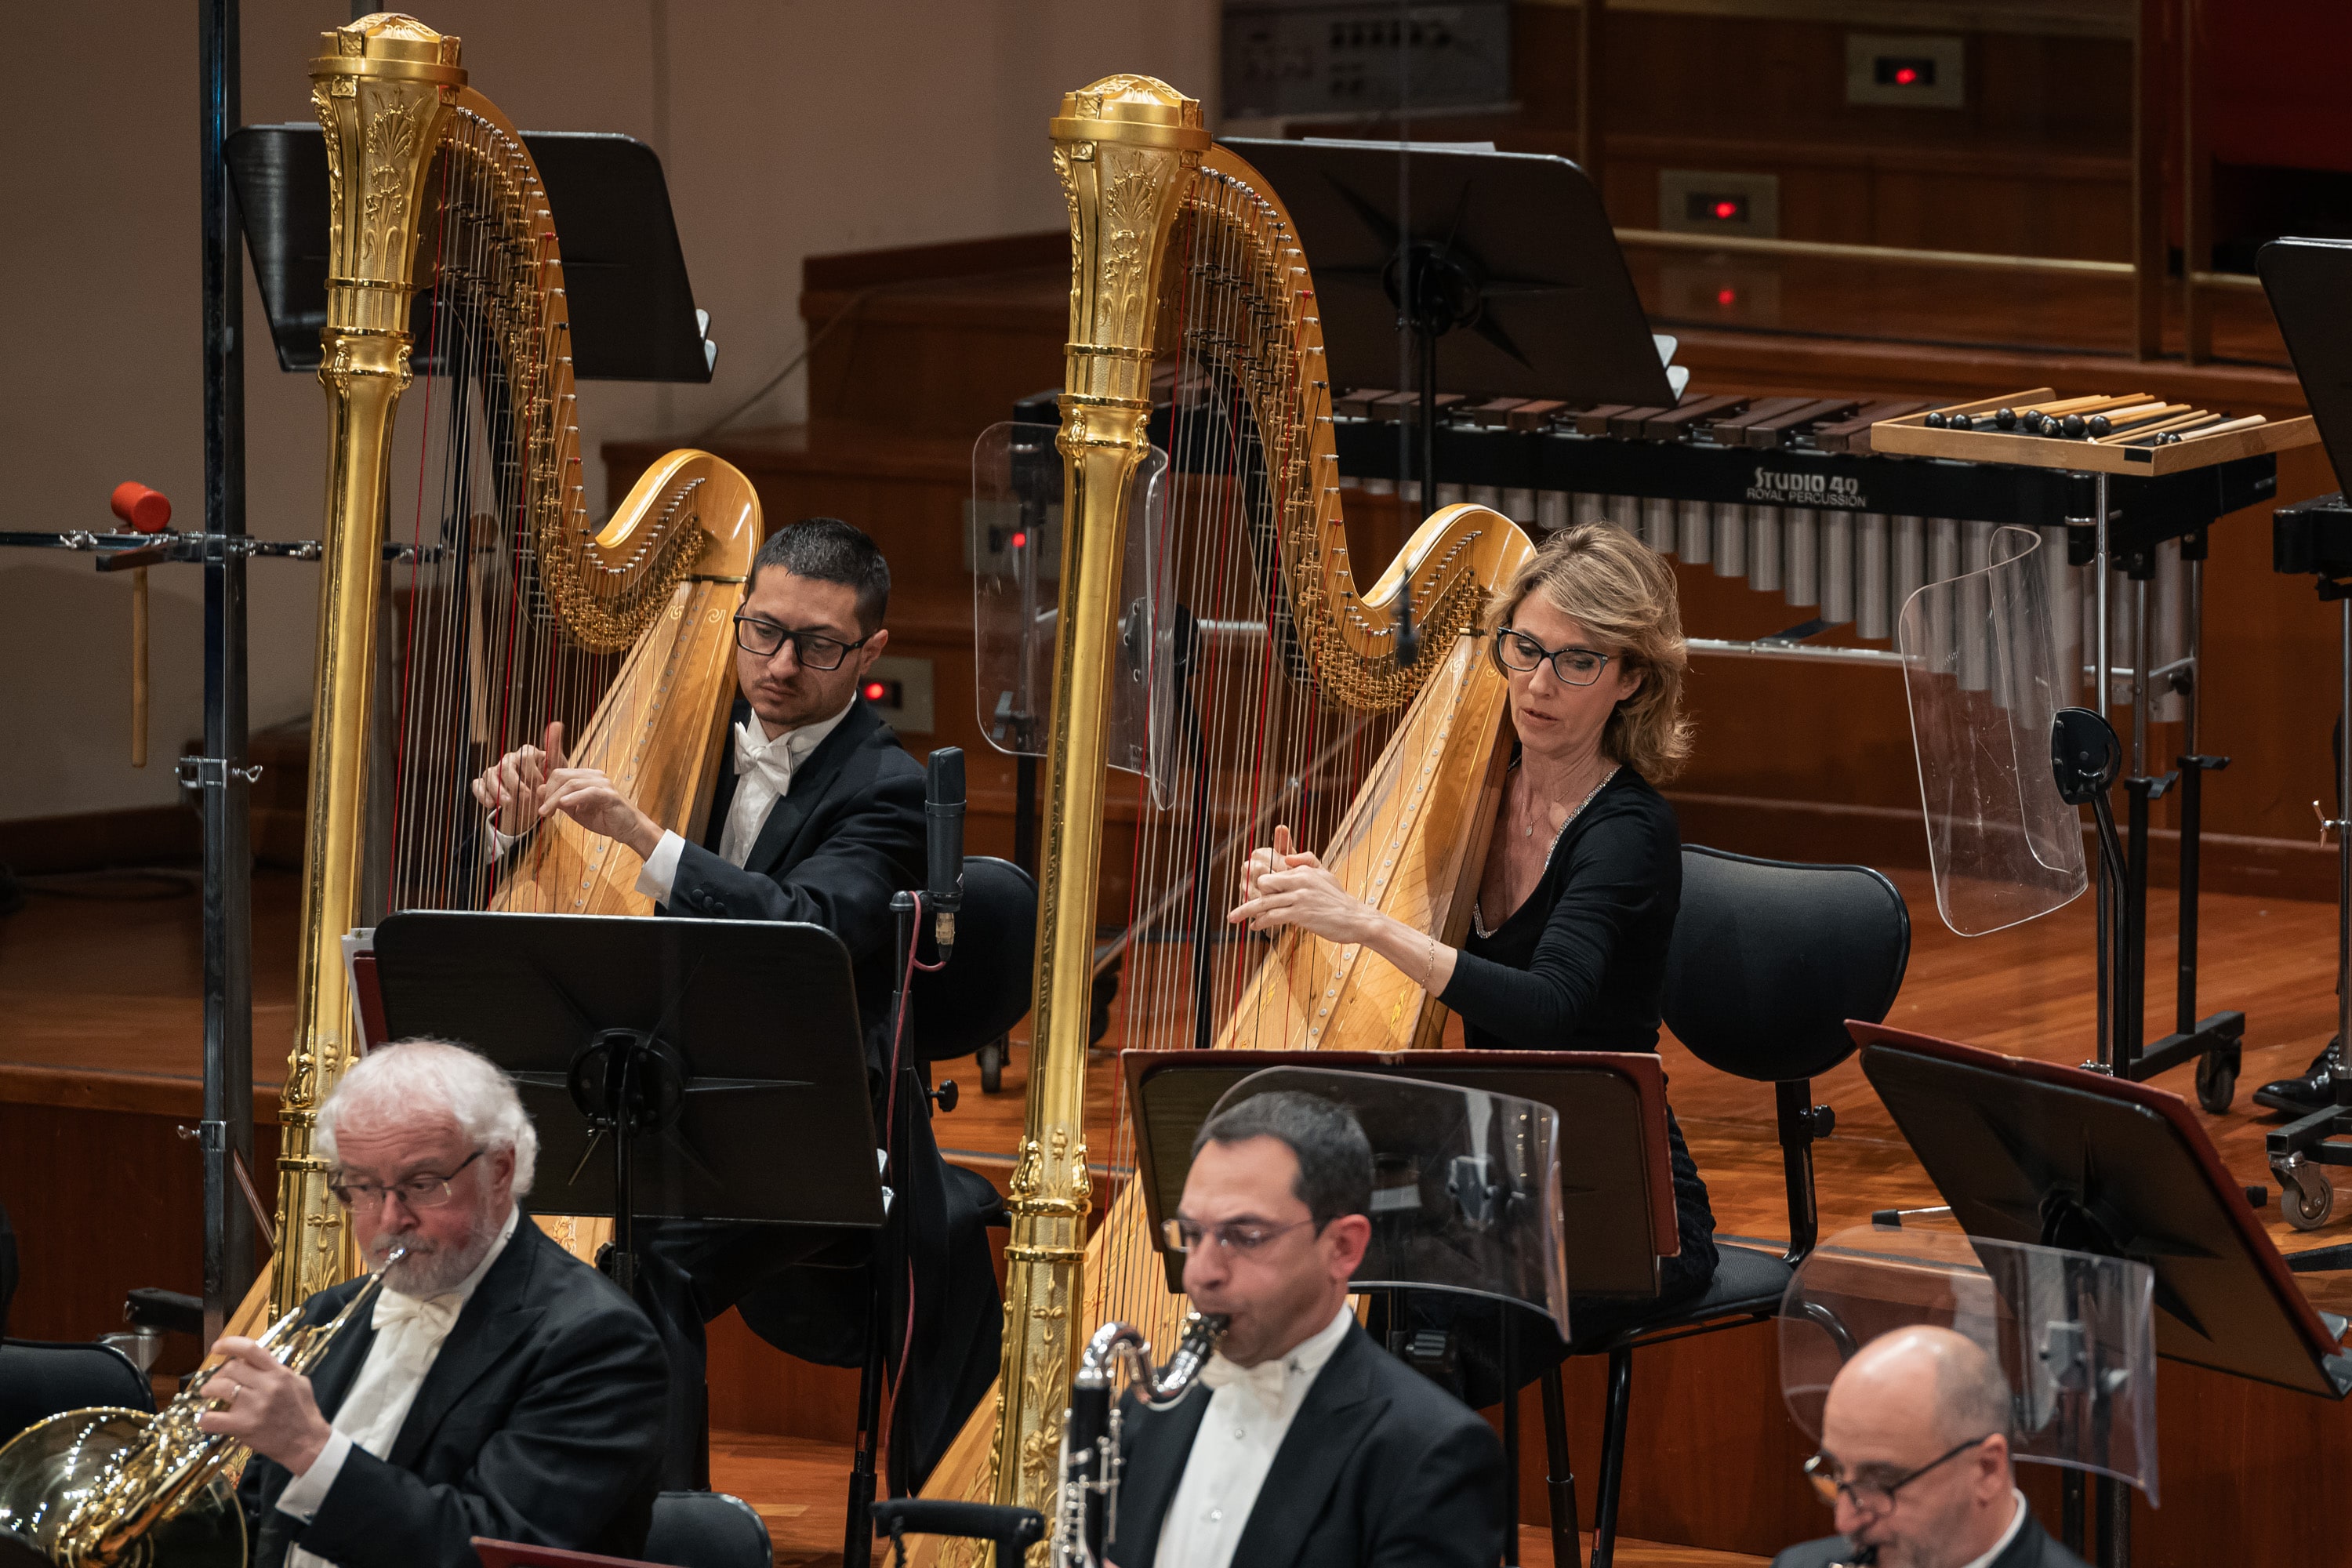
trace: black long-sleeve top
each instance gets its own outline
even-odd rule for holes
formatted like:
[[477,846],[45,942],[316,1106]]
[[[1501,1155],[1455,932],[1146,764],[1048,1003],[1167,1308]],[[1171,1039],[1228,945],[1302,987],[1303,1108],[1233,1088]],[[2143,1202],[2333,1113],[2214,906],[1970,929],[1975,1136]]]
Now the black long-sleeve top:
[[1672,808],[1649,783],[1621,766],[1562,832],[1533,891],[1517,910],[1480,910],[1488,935],[1471,934],[1440,1000],[1463,1016],[1468,1047],[1644,1052],[1656,1048],[1668,947],[1680,899],[1680,832]]
[[[1480,910],[1488,935],[1472,933],[1439,1000],[1462,1016],[1468,1048],[1648,1052],[1657,1047],[1669,943],[1679,905],[1681,861],[1678,823],[1671,806],[1647,781],[1622,765],[1561,832],[1535,889],[1515,911]],[[1662,1269],[1662,1295],[1675,1298],[1703,1287],[1715,1269],[1714,1223],[1706,1191],[1670,1110],[1668,1130],[1681,1254]]]

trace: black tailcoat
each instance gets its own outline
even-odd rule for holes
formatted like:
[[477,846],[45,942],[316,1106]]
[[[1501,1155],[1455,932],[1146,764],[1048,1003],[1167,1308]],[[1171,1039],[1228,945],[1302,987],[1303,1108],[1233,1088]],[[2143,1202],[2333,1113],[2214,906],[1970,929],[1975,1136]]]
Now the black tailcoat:
[[[1504,1460],[1500,1441],[1484,1419],[1418,1373],[1379,1348],[1360,1326],[1352,1324],[1311,1385],[1274,1458],[1233,1558],[1233,1568],[1494,1568],[1505,1545]],[[1108,1558],[1125,1568],[1153,1568],[1166,1515],[1211,1400],[1211,1390],[1198,1384],[1171,1410],[1153,1413],[1129,1398],[1122,1406],[1124,1476]]]
[[[468,1539],[478,1535],[624,1557],[641,1557],[663,1454],[667,1363],[653,1327],[616,1286],[549,1239],[525,1215],[466,1303],[412,1403],[389,1454],[380,1458],[353,1447],[308,1525],[274,1507],[291,1478],[281,1465],[256,1457],[240,1488],[255,1531],[252,1568],[280,1568],[294,1543],[344,1568],[480,1568]],[[320,1411],[331,1419],[342,1405],[376,1337],[364,1316],[345,1327],[310,1376]],[[310,1299],[306,1321],[328,1321],[364,1283],[352,1279]]]
[[[2087,1568],[2084,1563],[2046,1532],[2029,1510],[2027,1517],[2011,1543],[1993,1560],[1988,1568]],[[1772,1568],[1830,1568],[1830,1564],[1852,1562],[1854,1552],[1846,1537],[1840,1535],[1818,1539],[1785,1549],[1773,1559]]]

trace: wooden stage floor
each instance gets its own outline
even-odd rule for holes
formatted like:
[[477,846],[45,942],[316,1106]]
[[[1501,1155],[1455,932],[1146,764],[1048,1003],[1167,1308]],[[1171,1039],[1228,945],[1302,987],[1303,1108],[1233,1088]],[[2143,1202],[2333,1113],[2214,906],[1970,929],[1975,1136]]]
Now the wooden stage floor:
[[[835,1568],[843,1559],[844,1484],[851,1456],[847,1446],[752,1433],[713,1433],[710,1481],[715,1490],[731,1493],[753,1507],[768,1526],[774,1545],[776,1568]],[[1630,1568],[1741,1568],[1766,1561],[1759,1557],[1620,1538],[1615,1560]],[[1525,1568],[1551,1568],[1554,1560],[1548,1530],[1528,1526],[1521,1529],[1520,1561]],[[874,1558],[878,1568],[887,1568],[890,1561],[887,1542],[877,1542]],[[1580,1537],[1580,1551],[1590,1553],[1590,1534]]]

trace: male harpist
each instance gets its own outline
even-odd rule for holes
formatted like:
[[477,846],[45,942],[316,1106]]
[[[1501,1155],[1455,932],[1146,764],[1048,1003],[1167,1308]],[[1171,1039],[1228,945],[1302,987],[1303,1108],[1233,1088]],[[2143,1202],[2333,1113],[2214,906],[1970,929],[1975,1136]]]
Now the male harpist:
[[[627,1557],[641,1555],[661,1466],[667,1364],[653,1327],[619,1289],[549,1239],[518,1207],[531,1184],[538,1138],[508,1079],[488,1060],[457,1045],[414,1040],[380,1048],[349,1071],[318,1114],[317,1145],[372,1270],[403,1247],[370,1311],[345,1327],[310,1376],[295,1374],[245,1337],[225,1337],[216,1348],[229,1358],[209,1386],[226,1406],[200,1416],[202,1429],[239,1437],[256,1452],[241,1487],[254,1536],[253,1568],[479,1568],[468,1540],[478,1535]],[[355,1279],[312,1297],[305,1321],[325,1322],[362,1286]]]
[[[506,854],[539,822],[558,812],[636,852],[644,863],[637,885],[666,916],[817,923],[839,936],[851,959],[878,1129],[891,1098],[887,1058],[895,923],[889,900],[924,879],[924,773],[860,689],[888,640],[889,565],[868,536],[847,521],[815,518],[777,530],[757,552],[735,620],[738,688],[730,755],[715,789],[705,842],[692,843],[641,814],[599,770],[569,765],[553,729],[544,748],[522,747],[484,772],[474,787]],[[986,1389],[999,1357],[999,1304],[981,1209],[994,1203],[982,1178],[960,1179],[939,1156],[912,1058],[899,1063],[889,1184],[898,1198],[881,1266],[885,1351],[895,1377],[903,1346],[914,1364],[893,1417],[890,1464],[894,1490],[913,1489]],[[638,1293],[661,1332],[675,1371],[669,1485],[698,1485],[706,1322],[735,1306],[761,1337],[804,1360],[861,1365],[875,1291],[867,1239],[810,1227],[667,1221],[647,1227]],[[793,1020],[777,1017],[776,1048],[789,1058]]]
[[1165,1413],[1127,1402],[1123,1413],[1125,1475],[1108,1560],[1123,1568],[1334,1568],[1376,1565],[1490,1568],[1501,1560],[1506,1531],[1502,1446],[1484,1419],[1374,1343],[1347,1308],[1349,1281],[1369,1246],[1373,1163],[1370,1143],[1352,1112],[1307,1094],[1262,1093],[1210,1120],[1198,1136],[1176,1223],[1185,1251],[1184,1289],[1200,1311],[1229,1315],[1229,1327],[1198,1384]]

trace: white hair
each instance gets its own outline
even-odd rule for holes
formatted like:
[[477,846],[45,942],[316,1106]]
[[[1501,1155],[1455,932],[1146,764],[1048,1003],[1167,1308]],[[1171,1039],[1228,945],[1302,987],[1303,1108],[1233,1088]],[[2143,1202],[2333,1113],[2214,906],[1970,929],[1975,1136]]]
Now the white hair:
[[536,1131],[509,1077],[478,1051],[452,1042],[420,1037],[375,1048],[346,1071],[317,1115],[315,1139],[319,1152],[331,1166],[337,1162],[337,1131],[344,1124],[377,1126],[425,1119],[438,1113],[454,1121],[471,1142],[487,1153],[510,1150],[514,1160],[512,1192],[519,1199],[531,1189],[539,1144]]

